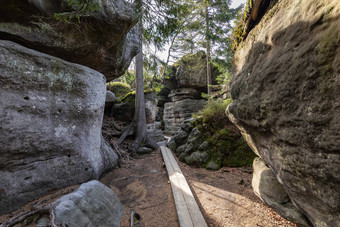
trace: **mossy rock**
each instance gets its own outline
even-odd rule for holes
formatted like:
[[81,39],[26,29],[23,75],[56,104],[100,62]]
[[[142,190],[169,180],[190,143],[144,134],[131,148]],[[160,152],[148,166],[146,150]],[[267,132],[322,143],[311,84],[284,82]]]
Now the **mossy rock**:
[[217,161],[215,162],[214,160],[210,160],[206,166],[205,168],[208,169],[213,170],[217,170],[221,168],[221,162]]
[[107,84],[107,90],[108,90],[114,93],[118,100],[122,98],[132,91],[129,85],[121,82],[111,82]]
[[193,152],[189,157],[188,155],[185,159],[185,162],[190,165],[191,164],[197,165],[201,165],[207,161],[208,157],[208,156],[207,152],[203,152],[195,151],[197,152]]

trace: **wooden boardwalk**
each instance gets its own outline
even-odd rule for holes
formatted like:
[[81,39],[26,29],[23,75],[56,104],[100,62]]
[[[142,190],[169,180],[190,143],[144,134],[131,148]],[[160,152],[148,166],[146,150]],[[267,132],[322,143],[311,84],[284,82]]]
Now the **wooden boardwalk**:
[[208,227],[203,216],[190,189],[190,188],[175,159],[170,149],[163,146],[161,146],[161,151],[168,173],[170,181],[175,202],[179,221],[181,227]]

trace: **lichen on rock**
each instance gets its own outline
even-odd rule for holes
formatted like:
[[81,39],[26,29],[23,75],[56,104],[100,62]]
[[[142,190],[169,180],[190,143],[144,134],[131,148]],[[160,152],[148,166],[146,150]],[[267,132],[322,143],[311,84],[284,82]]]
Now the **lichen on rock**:
[[263,16],[262,20],[251,30],[246,39],[235,53],[233,69],[233,78],[231,82],[231,92],[233,103],[229,105],[227,112],[230,118],[240,129],[253,149],[271,169],[281,184],[295,206],[314,226],[338,226],[340,213],[340,173],[339,132],[340,128],[338,111],[340,92],[339,76],[340,72],[340,42],[339,38],[340,30],[340,6],[337,1],[321,0],[311,2],[306,0],[281,0]]

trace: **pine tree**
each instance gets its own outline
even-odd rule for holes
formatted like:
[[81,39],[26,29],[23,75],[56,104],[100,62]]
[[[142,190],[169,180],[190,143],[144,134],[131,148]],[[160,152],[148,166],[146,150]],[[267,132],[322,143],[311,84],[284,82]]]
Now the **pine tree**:
[[234,9],[230,9],[231,0],[191,0],[190,3],[193,16],[192,17],[192,21],[184,28],[184,32],[180,34],[177,41],[174,46],[177,52],[182,54],[191,53],[198,49],[203,49],[206,51],[207,77],[207,90],[208,94],[212,91],[210,86],[211,82],[211,58],[221,58],[230,64],[232,56],[232,54],[229,43],[230,43],[230,36],[232,27],[231,22],[235,17],[240,8]]

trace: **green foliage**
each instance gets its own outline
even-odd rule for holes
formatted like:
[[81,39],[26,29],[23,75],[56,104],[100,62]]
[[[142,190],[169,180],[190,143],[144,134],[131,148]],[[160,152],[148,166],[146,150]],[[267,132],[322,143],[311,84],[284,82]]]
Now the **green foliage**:
[[219,72],[223,72],[222,73],[218,75],[216,79],[218,84],[220,84],[220,85],[229,83],[231,78],[231,61],[226,61],[220,60],[215,58],[215,59],[212,60],[212,65],[217,68]]
[[213,58],[220,58],[231,63],[232,55],[229,43],[230,43],[230,32],[232,28],[232,22],[240,8],[235,9],[229,8],[231,1],[229,0],[192,0],[187,3],[191,13],[189,18],[177,40],[174,46],[175,50],[180,53],[191,53],[195,52],[199,49],[205,49],[210,41],[212,45],[211,54]]
[[118,81],[123,83],[129,85],[129,87],[133,90],[137,89],[136,88],[136,76],[135,71],[129,70],[127,71],[126,71],[124,75],[118,78]]
[[125,83],[119,82],[109,82],[107,85],[107,90],[108,90],[114,93],[118,100],[119,99],[123,97],[127,94],[132,91],[129,85]]
[[247,3],[246,7],[239,11],[234,23],[235,23],[235,27],[234,27],[232,35],[232,39],[231,48],[233,52],[235,52],[238,46],[243,40],[245,38],[246,34],[245,28],[246,22],[247,8],[249,11],[249,7],[247,7],[251,1],[252,0],[249,0]]
[[[118,103],[119,102],[123,103],[121,102],[127,103],[132,106],[136,105],[135,104],[135,101],[136,91],[132,91],[128,93],[124,96],[122,98],[118,99]],[[147,89],[145,90],[144,91],[144,95],[151,93],[153,93],[153,90],[151,89]]]
[[225,113],[227,106],[231,103],[231,99],[223,100],[219,100],[221,99],[214,100],[210,99],[202,110],[196,115],[193,116],[198,119],[197,124],[202,125],[200,126],[204,128],[204,131],[212,133],[216,130],[221,128],[221,125],[226,125],[229,121]]
[[79,23],[80,23],[80,21],[81,17],[88,16],[92,14],[96,11],[100,9],[100,4],[95,0],[67,0],[68,8],[69,9],[65,12],[57,13],[54,14],[54,18],[59,21],[68,22],[75,20]]
[[225,110],[232,100],[228,99],[229,100],[209,100],[205,107],[195,116],[194,125],[200,129],[203,133],[209,144],[209,148],[206,152],[208,153],[208,161],[203,166],[207,165],[211,160],[215,163],[219,165],[234,167],[245,166],[250,166],[253,160],[256,156],[252,150],[248,146],[236,127],[230,122],[225,114]]

